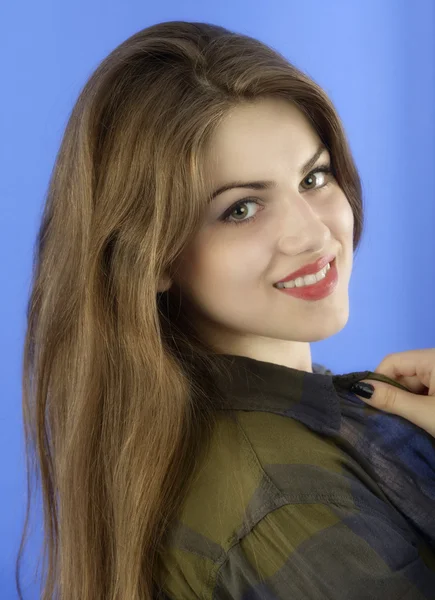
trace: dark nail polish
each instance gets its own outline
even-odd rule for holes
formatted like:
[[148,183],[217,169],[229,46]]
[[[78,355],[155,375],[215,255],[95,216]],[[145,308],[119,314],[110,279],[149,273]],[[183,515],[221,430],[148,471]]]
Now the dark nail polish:
[[350,387],[350,391],[364,398],[369,399],[371,398],[374,392],[374,386],[365,382],[357,382]]

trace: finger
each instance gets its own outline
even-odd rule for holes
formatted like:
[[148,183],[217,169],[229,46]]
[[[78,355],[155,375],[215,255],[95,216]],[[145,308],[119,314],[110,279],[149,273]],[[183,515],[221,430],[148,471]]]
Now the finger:
[[[435,385],[435,349],[419,349],[391,354],[387,355],[376,368],[374,372],[383,374],[403,384],[408,387],[404,380],[409,381],[410,389],[416,393],[425,393],[417,391],[423,386],[429,389]],[[417,382],[420,382],[420,387]]]
[[406,376],[399,376],[394,378],[395,382],[396,380],[410,390],[409,391],[415,394],[422,395],[428,395],[428,388],[420,380],[417,376],[408,377]]
[[370,384],[376,389],[370,399],[363,398],[357,394],[359,398],[371,406],[388,413],[398,415],[420,427],[428,432],[427,423],[429,411],[433,413],[433,398],[429,398],[425,396],[418,396],[402,390],[392,385],[382,382],[367,379],[361,381]]

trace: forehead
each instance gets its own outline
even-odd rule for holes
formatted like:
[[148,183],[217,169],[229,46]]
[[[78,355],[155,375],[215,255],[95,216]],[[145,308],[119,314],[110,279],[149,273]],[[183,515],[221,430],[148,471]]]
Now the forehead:
[[216,130],[211,140],[207,157],[208,173],[217,184],[222,179],[258,173],[259,169],[278,168],[285,165],[286,170],[295,169],[314,152],[319,143],[320,139],[305,115],[290,101],[279,98],[267,98],[233,108],[225,117]]

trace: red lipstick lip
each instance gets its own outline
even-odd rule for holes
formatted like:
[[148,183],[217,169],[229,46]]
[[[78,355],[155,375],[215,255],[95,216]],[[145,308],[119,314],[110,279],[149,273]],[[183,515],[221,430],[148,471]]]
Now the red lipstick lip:
[[334,260],[336,256],[334,255],[329,255],[323,257],[319,259],[314,263],[305,266],[290,274],[285,278],[276,283],[286,282],[297,278],[298,277],[302,277],[306,275],[315,274],[328,264]]

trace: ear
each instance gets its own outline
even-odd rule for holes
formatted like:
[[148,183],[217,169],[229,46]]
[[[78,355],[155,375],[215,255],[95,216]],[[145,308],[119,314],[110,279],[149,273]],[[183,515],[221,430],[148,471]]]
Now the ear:
[[166,275],[161,278],[160,279],[158,287],[158,292],[164,292],[168,290],[171,286],[172,285],[172,281],[168,275]]

